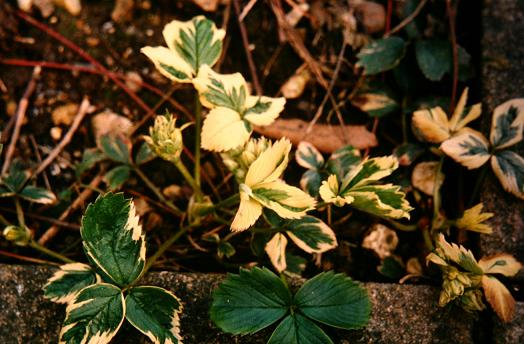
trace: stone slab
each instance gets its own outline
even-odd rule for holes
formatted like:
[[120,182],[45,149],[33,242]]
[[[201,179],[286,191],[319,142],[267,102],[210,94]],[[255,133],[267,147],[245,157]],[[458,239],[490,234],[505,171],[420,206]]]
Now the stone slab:
[[517,302],[516,307],[515,316],[511,323],[507,324],[501,322],[499,318],[494,315],[493,318],[494,325],[493,328],[493,344],[513,344],[524,343],[524,302]]
[[[482,42],[482,93],[484,121],[484,132],[488,135],[491,122],[491,113],[496,106],[510,99],[524,96],[524,31],[524,8],[517,3],[521,0],[486,0],[483,7],[482,22],[483,33]],[[486,207],[486,211],[494,212],[497,216],[491,221],[495,232],[491,235],[482,235],[480,243],[482,254],[492,254],[503,251],[513,254],[519,261],[524,262],[524,202],[505,192],[491,172],[482,193],[481,198]],[[516,148],[517,153],[524,157],[524,144],[520,143]],[[524,280],[524,270],[517,275],[520,280]]]
[[[355,331],[334,331],[324,328],[336,343],[396,343],[447,343],[473,343],[474,319],[459,309],[442,309],[437,306],[438,298],[438,289],[424,286],[368,283],[366,285],[373,304],[372,318],[367,329]],[[65,306],[55,304],[43,299],[42,287],[53,272],[53,268],[34,266],[18,266],[0,265],[0,343],[5,344],[41,344],[56,343],[61,323],[64,317]],[[245,337],[226,335],[215,328],[208,316],[211,292],[223,279],[225,275],[163,272],[153,272],[144,278],[143,283],[161,286],[171,290],[183,301],[185,310],[181,318],[181,328],[185,344],[202,344],[265,343],[273,328],[263,331],[257,335]],[[130,326],[126,325],[121,334],[114,339],[112,343],[149,343],[149,341]]]

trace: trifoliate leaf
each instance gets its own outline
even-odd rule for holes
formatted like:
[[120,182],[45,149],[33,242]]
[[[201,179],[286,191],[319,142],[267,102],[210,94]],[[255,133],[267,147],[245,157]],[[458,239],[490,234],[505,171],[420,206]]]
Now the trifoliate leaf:
[[96,148],[92,148],[84,150],[81,162],[76,165],[75,172],[76,176],[79,177],[85,172],[91,169],[97,163],[107,158],[106,157],[105,154]]
[[521,141],[523,137],[524,123],[524,98],[510,100],[496,107],[493,113],[492,123],[491,127],[490,140],[493,146],[497,149],[505,148],[515,144]]
[[369,321],[371,306],[366,290],[348,277],[342,274],[336,274],[332,271],[322,273],[309,280],[299,289],[294,298],[294,302],[300,313],[310,318],[320,322],[334,327],[346,329],[356,329],[364,327]]
[[256,267],[250,270],[241,269],[239,274],[230,274],[226,279],[213,293],[213,301],[210,312],[211,318],[217,326],[225,332],[236,334],[252,334],[272,324],[283,317],[288,311],[292,298],[291,294],[279,277],[267,269]]
[[472,121],[478,118],[481,114],[481,103],[478,103],[470,107],[466,107],[468,96],[469,88],[465,88],[458,102],[455,107],[455,109],[449,122],[449,128],[451,132],[457,132],[463,128]]
[[400,37],[391,37],[383,39],[375,40],[363,48],[357,55],[358,58],[357,67],[363,67],[365,75],[374,75],[391,69],[398,65],[400,61],[404,56],[405,52],[405,43]]
[[131,144],[129,140],[119,137],[107,135],[102,136],[100,140],[101,148],[106,157],[116,162],[127,164],[131,164],[131,157],[130,152],[131,148]]
[[279,344],[283,343],[302,344],[333,344],[332,340],[324,333],[324,331],[313,322],[298,313],[294,313],[287,316],[277,327],[266,344]]
[[485,137],[479,132],[469,128],[464,128],[457,134],[442,143],[440,147],[442,151],[456,161],[469,169],[475,169],[481,166],[487,162],[491,156],[490,153],[489,143]]
[[82,220],[81,233],[85,251],[88,257],[101,271],[107,277],[120,286],[126,286],[137,280],[144,268],[146,250],[144,237],[134,205],[132,201],[124,198],[122,193],[115,194],[108,193],[100,197],[93,203],[89,205]]
[[114,168],[109,171],[104,175],[104,179],[107,184],[111,190],[117,190],[121,188],[121,187],[129,178],[131,171],[130,167],[127,165],[121,165]]
[[287,267],[286,258],[286,254],[287,238],[281,233],[276,233],[270,241],[265,245],[265,250],[271,261],[276,270],[279,272],[285,271]]
[[88,343],[92,344],[96,343],[103,344],[109,343],[120,327],[124,319],[125,309],[123,294],[119,288],[110,284],[102,283],[89,286],[81,290],[74,300],[69,304],[66,310],[66,317],[60,333],[60,343],[69,344],[84,343]]
[[60,269],[49,279],[44,287],[44,297],[49,299],[54,302],[59,303],[68,303],[74,299],[82,289],[96,283],[101,282],[100,278],[88,265],[80,263],[73,263],[60,266]]
[[183,342],[180,333],[180,322],[179,317],[183,307],[179,299],[172,293],[160,287],[146,286],[132,287],[125,299],[126,311],[126,319],[136,328],[150,339],[154,344],[177,344]]
[[55,203],[57,199],[54,193],[46,189],[30,185],[27,185],[23,190],[18,193],[20,197],[28,201],[41,204],[47,204],[47,205]]
[[324,159],[320,152],[311,144],[305,141],[301,141],[298,145],[295,155],[295,159],[299,165],[305,168],[313,170],[317,170],[323,167],[324,163]]
[[491,159],[491,165],[495,174],[506,191],[521,199],[524,199],[524,158],[514,152],[505,150],[497,152]]
[[486,299],[497,314],[503,322],[510,322],[514,316],[515,310],[515,301],[509,291],[499,280],[494,277],[486,275],[482,275],[482,286]]
[[322,253],[337,247],[337,242],[335,234],[330,227],[318,218],[311,216],[304,216],[303,218],[290,221],[287,228],[286,232],[294,243],[307,253]]
[[522,264],[519,262],[511,255],[502,253],[480,259],[478,263],[482,270],[487,274],[501,274],[510,277],[516,275],[522,267]]

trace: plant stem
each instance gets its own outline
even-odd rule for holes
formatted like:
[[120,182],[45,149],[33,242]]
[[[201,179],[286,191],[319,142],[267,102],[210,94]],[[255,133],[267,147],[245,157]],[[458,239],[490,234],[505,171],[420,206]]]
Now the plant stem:
[[[197,200],[198,201],[202,199],[202,192],[199,185],[197,183],[183,163],[180,159],[175,159],[177,160],[172,160],[172,162],[190,185],[194,192]],[[195,158],[195,165],[197,164],[196,161],[199,160]]]
[[407,231],[414,231],[418,228],[417,224],[412,224],[406,225],[408,224],[403,224],[394,220],[386,218],[384,218],[391,226],[398,230],[409,232]]
[[39,244],[36,241],[32,240],[28,243],[28,246],[47,255],[57,259],[66,263],[74,263],[74,261],[62,255],[43,246]]
[[143,274],[145,274],[164,253],[168,249],[184,234],[191,228],[194,226],[189,225],[180,229],[174,234],[165,241],[152,256],[148,259],[146,264],[144,268]]
[[481,187],[483,185],[485,178],[486,180],[487,173],[489,169],[489,163],[486,163],[481,169],[477,177],[477,179],[472,193],[468,203],[467,206],[470,207],[477,198],[479,196]]
[[201,151],[200,153],[201,127],[201,104],[199,98],[198,92],[195,92],[194,110],[195,124],[195,150],[194,173],[194,181],[196,186],[195,193],[197,189],[200,190],[196,194],[197,201],[200,201],[202,197],[201,190],[200,192],[201,185],[200,170],[201,168],[200,163]]
[[160,200],[167,206],[175,212],[178,216],[182,216],[184,213],[177,207],[171,202],[164,197],[164,196],[161,192],[147,176],[140,170],[138,166],[130,166],[133,170],[148,187],[158,198]]
[[440,159],[436,170],[434,183],[433,190],[433,211],[432,226],[432,230],[434,230],[435,221],[438,219],[440,210],[441,203],[440,192],[440,177],[443,164],[444,160],[444,156],[443,155]]
[[239,202],[240,196],[239,198],[239,193],[235,193],[235,194],[215,204],[211,207],[208,208],[204,211],[203,216],[209,214],[215,210],[221,208],[226,208],[232,205],[234,205]]
[[289,290],[289,287],[285,274],[281,272],[280,274],[280,278],[282,282],[283,282],[287,289],[288,288]]
[[21,206],[19,198],[16,195],[15,198],[15,202],[17,215],[18,223],[19,227],[25,228],[25,220],[23,210]]

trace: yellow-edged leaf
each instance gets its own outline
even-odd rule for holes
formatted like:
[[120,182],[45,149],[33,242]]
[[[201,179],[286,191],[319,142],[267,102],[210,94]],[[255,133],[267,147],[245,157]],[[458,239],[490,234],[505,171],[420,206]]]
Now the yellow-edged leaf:
[[350,190],[346,195],[354,198],[351,206],[368,213],[383,217],[388,217],[397,219],[402,218],[410,218],[409,212],[413,209],[405,198],[405,194],[400,189],[400,187],[392,184],[387,184],[383,185],[373,185],[365,186]]
[[470,169],[475,169],[481,166],[489,160],[490,156],[489,147],[489,143],[485,137],[478,131],[468,128],[464,128],[455,135],[441,144],[440,148],[449,156],[457,162]]
[[482,270],[487,274],[501,274],[508,277],[516,275],[522,267],[522,264],[515,259],[512,255],[502,253],[500,254],[496,254],[488,257],[484,257],[480,259],[478,263]]
[[344,196],[346,190],[364,186],[390,175],[394,170],[398,168],[398,159],[394,156],[385,156],[383,157],[378,157],[364,160],[358,165],[355,168],[351,169],[344,179],[341,188],[341,192]]
[[235,111],[224,107],[218,107],[211,110],[206,117],[202,129],[202,138],[201,147],[205,149],[220,152],[230,150],[240,146],[247,142],[250,136],[250,131],[246,128],[246,124]]
[[258,184],[252,189],[252,198],[253,198],[265,207],[275,211],[280,217],[290,219],[295,219],[303,217],[307,211],[314,209],[316,202],[313,198],[303,191],[298,188],[291,186],[280,180],[274,180],[276,181]]
[[240,73],[228,74],[221,74],[213,71],[209,66],[205,65],[200,68],[197,76],[192,82],[199,93],[202,104],[207,108],[226,107],[234,110],[240,114],[244,110],[247,97],[249,93],[246,81]]
[[482,213],[483,204],[479,203],[473,207],[468,209],[464,212],[463,216],[456,221],[456,227],[462,229],[474,231],[481,233],[488,234],[492,233],[492,229],[491,226],[483,222],[494,216],[494,213]]
[[286,99],[282,97],[278,98],[274,98],[263,96],[248,96],[245,105],[244,119],[248,121],[254,125],[261,126],[266,126],[271,124],[280,114],[284,108],[285,102],[286,104]]
[[412,125],[415,135],[425,141],[433,143],[440,143],[449,138],[450,136],[449,124],[446,113],[439,107],[435,107],[435,108],[419,110],[414,112],[412,120]]
[[148,47],[150,46],[141,48],[141,52],[147,56],[154,64],[156,68],[161,74],[174,81],[186,83],[191,82],[192,72],[193,72],[191,66],[187,63],[175,52],[165,47],[160,46],[156,47]]
[[247,229],[255,223],[262,213],[262,205],[257,202],[257,201],[250,199],[248,195],[242,192],[241,193],[241,201],[238,209],[234,219],[231,225],[231,231],[242,231]]
[[492,307],[502,321],[506,322],[510,322],[514,316],[515,308],[515,301],[509,291],[499,280],[492,276],[484,275],[482,278],[482,285],[486,299]]
[[350,196],[339,196],[339,186],[336,174],[331,174],[327,180],[323,181],[321,186],[319,190],[319,193],[323,201],[327,203],[331,203],[339,207],[346,205],[344,204],[349,204],[355,199]]
[[292,241],[301,249],[308,253],[322,253],[337,247],[337,242],[335,234],[329,226],[318,218],[311,216],[304,216],[303,218],[296,220],[290,222],[286,232]]
[[295,155],[296,162],[301,166],[305,168],[310,169],[316,170],[321,168],[324,164],[324,159],[320,152],[310,143],[305,141],[301,141],[298,145]]
[[476,119],[481,115],[481,104],[479,103],[474,105],[469,108],[466,107],[467,100],[468,94],[468,88],[465,88],[456,106],[453,114],[449,122],[449,128],[453,133],[465,127],[467,124]]
[[493,115],[490,136],[490,140],[493,146],[497,149],[505,148],[515,144],[521,141],[523,137],[524,123],[524,98],[519,98],[510,100],[496,107],[493,113]]
[[276,142],[269,148],[259,155],[257,159],[251,164],[246,175],[245,184],[251,187],[259,183],[271,182],[276,180],[281,176],[288,164],[288,155],[292,146],[290,142],[287,138],[283,138]]
[[285,253],[287,244],[287,240],[285,236],[281,233],[276,233],[270,241],[265,245],[265,250],[269,257],[273,265],[278,272],[284,271],[287,267],[286,257]]
[[505,151],[498,152],[492,157],[491,162],[492,168],[495,174],[506,191],[521,199],[524,199],[524,158],[512,151],[504,150]]

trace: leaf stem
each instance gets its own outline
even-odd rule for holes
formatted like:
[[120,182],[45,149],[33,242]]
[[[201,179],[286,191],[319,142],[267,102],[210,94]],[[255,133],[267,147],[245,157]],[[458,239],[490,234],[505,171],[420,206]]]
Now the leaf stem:
[[[181,159],[176,159],[171,161],[179,171],[194,191],[197,201],[201,200],[202,198],[202,192],[199,185],[188,170],[183,163]],[[199,159],[195,158],[195,166],[196,166]]]
[[201,126],[202,118],[201,120],[202,111],[202,107],[199,98],[198,92],[195,92],[194,110],[195,124],[195,150],[194,173],[194,181],[196,188],[194,188],[196,195],[197,201],[201,201],[202,196],[201,189],[201,182],[200,171],[201,167],[200,163],[201,153],[200,149],[201,131]]
[[182,216],[184,213],[170,201],[166,199],[159,189],[155,186],[153,182],[142,172],[138,166],[132,165],[131,167],[133,170],[139,177],[147,186],[158,198],[160,200],[175,213],[179,216]]
[[240,199],[240,197],[239,193],[236,193],[231,196],[215,204],[211,207],[208,208],[204,211],[203,216],[209,214],[215,210],[221,208],[226,208],[230,206],[234,205],[238,203]]
[[489,163],[487,163],[482,166],[480,171],[477,177],[475,185],[472,193],[468,203],[468,207],[470,207],[473,203],[479,196],[481,187],[484,183],[485,180],[487,176],[487,173],[489,169]]
[[74,263],[74,261],[66,257],[61,254],[51,250],[39,244],[36,241],[32,240],[28,243],[28,246],[40,252],[57,259],[66,263]]
[[18,222],[19,227],[25,228],[25,220],[23,210],[21,206],[19,198],[16,195],[15,198],[15,203],[17,216]]
[[176,241],[190,229],[195,226],[189,225],[180,229],[165,241],[158,249],[147,261],[142,274],[144,275],[154,264]]
[[433,231],[435,229],[434,227],[437,220],[439,216],[441,204],[440,191],[440,177],[445,156],[442,156],[439,161],[438,165],[437,166],[433,188],[433,208],[432,227]]

